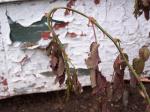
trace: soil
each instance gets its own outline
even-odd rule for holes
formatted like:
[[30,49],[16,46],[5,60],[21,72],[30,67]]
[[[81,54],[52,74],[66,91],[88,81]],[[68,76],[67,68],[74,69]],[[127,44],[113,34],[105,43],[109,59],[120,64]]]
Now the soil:
[[[99,102],[97,97],[91,95],[91,91],[92,91],[90,87],[84,87],[84,92],[80,95],[79,96],[75,95],[71,95],[70,99],[67,101],[65,101],[65,91],[60,91],[44,93],[36,94],[25,95],[12,97],[12,98],[5,99],[0,101],[0,112],[100,112],[99,107]],[[122,101],[115,103],[111,103],[111,112],[144,112],[146,107],[146,104],[144,100],[137,90],[132,90],[136,93],[129,95],[129,102],[127,106],[128,107],[124,107],[122,103]],[[149,94],[150,94],[150,85],[147,84],[146,86]]]

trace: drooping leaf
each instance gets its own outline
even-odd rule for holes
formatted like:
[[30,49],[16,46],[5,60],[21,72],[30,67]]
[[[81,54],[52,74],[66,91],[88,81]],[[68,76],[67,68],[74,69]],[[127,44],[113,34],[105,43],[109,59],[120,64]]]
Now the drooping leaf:
[[65,68],[66,70],[64,60],[62,53],[62,52],[58,43],[52,40],[46,49],[47,53],[47,55],[51,58],[50,63],[50,67],[51,67],[53,72],[56,76],[56,78],[55,82],[59,82],[60,85],[62,85],[65,80],[65,70],[66,72]]
[[76,73],[75,72],[72,76],[73,89],[76,94],[80,94],[83,90],[82,89],[81,83],[79,81]]
[[[123,69],[125,69],[127,65],[126,65],[125,61],[121,55],[118,55],[114,63],[113,68],[114,68],[114,72],[118,73],[119,74],[123,74],[120,72],[125,70]],[[125,53],[123,53],[123,54],[127,60],[128,62],[128,55]]]
[[135,0],[134,10],[134,14],[136,18],[142,14],[143,13],[144,13],[145,19],[148,20],[149,20],[149,16],[150,12],[149,14],[150,8],[150,1],[148,0]]
[[89,69],[92,68],[97,68],[98,64],[100,63],[100,59],[98,51],[99,44],[97,42],[93,42],[90,47],[90,53],[88,59],[85,60],[85,62],[87,66]]
[[96,71],[93,69],[90,70],[90,74],[91,86],[93,88],[95,88],[97,84],[96,77]]
[[133,61],[133,67],[137,74],[140,75],[142,74],[143,70],[144,70],[145,62],[143,59],[139,58],[134,58]]
[[[113,100],[117,102],[118,101],[122,98],[124,91],[124,71],[127,65],[126,64],[124,59],[122,55],[121,54],[119,55],[118,55],[115,61],[113,66],[114,70],[113,85]],[[128,55],[125,53],[123,53],[123,54],[125,57],[128,62]]]

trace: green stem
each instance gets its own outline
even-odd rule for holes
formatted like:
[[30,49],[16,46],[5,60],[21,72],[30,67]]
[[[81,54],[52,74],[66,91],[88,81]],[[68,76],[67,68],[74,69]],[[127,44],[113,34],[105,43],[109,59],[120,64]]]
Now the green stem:
[[[110,39],[114,44],[120,53],[121,55],[124,59],[129,69],[136,78],[138,81],[142,90],[144,93],[146,97],[147,103],[150,104],[150,100],[149,95],[148,95],[145,87],[141,81],[140,82],[139,77],[138,75],[133,68],[129,63],[125,56],[124,55],[121,48],[120,47],[111,35],[101,27],[95,19],[91,20],[94,25],[95,23],[95,27],[96,26]],[[51,18],[52,20],[52,15],[59,9],[66,9],[77,13],[83,16],[88,19],[90,18],[88,16],[84,14],[79,11],[69,8],[65,7],[57,7],[59,8],[54,8],[53,10],[49,12],[47,21],[48,23],[49,30],[52,31],[53,34],[55,34],[55,33],[52,26],[52,22]]]

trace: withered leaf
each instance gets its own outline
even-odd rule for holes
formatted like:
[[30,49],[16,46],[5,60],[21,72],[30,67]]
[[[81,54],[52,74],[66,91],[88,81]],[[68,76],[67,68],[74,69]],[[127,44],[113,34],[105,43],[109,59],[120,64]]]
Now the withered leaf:
[[[113,66],[114,70],[114,72],[119,73],[117,74],[121,74],[124,75],[121,73],[121,69],[123,72],[124,70],[125,69],[127,65],[126,65],[125,61],[121,55],[118,55],[115,61],[114,62]],[[123,54],[128,61],[128,55],[125,53],[123,53]]]
[[89,69],[92,68],[96,68],[100,62],[100,59],[98,50],[99,44],[96,42],[92,42],[91,46],[90,47],[90,53],[88,59],[85,60],[85,62],[87,66]]
[[137,74],[140,75],[141,75],[142,71],[143,72],[145,64],[144,60],[140,58],[134,58],[133,61],[133,67]]
[[51,63],[50,67],[54,70],[57,68],[58,60],[58,58],[54,56],[51,56],[51,58],[50,65]]
[[79,94],[83,91],[82,88],[81,84],[78,79],[77,74],[73,74],[72,76],[73,88],[75,93],[78,94]]
[[[115,61],[113,66],[114,70],[114,74],[113,87],[113,97],[114,95],[113,100],[116,101],[117,101],[121,99],[123,95],[124,89],[124,71],[126,67],[127,66],[123,57],[123,56],[120,55],[122,54],[118,55]],[[128,55],[125,53],[123,53],[123,54],[128,61]]]
[[51,67],[53,72],[56,76],[56,78],[55,82],[59,82],[59,83],[61,86],[65,79],[65,67],[64,58],[63,58],[61,49],[58,43],[54,41],[51,41],[47,48],[46,49],[48,56],[51,58],[50,63],[51,64],[50,67]]
[[149,7],[144,7],[143,12],[144,10],[144,15],[146,20],[149,20],[149,10],[150,12]]
[[65,65],[63,57],[60,56],[59,59],[57,71],[56,71],[58,76],[62,76],[64,73],[65,69]]
[[64,83],[65,79],[65,71],[64,74],[60,76],[56,76],[55,83],[59,82],[60,86]]
[[96,87],[93,88],[93,90],[92,94],[102,96],[106,95],[107,93],[106,94],[107,90],[106,92],[107,86],[107,81],[105,77],[103,76],[99,70],[96,70]]
[[90,70],[90,74],[91,86],[93,88],[95,88],[97,84],[96,77],[96,71],[93,69]]

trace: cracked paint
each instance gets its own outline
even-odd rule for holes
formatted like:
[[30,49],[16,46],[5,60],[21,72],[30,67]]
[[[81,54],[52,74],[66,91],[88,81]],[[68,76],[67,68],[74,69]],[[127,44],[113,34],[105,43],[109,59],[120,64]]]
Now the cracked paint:
[[[17,42],[11,42],[10,37],[10,29],[9,22],[7,16],[8,16],[15,22],[25,27],[27,27],[36,22],[40,20],[44,15],[46,13],[55,7],[62,6],[66,6],[66,1],[59,0],[54,2],[40,0],[42,1],[36,1],[4,4],[0,4],[0,63],[0,77],[4,77],[7,81],[7,86],[2,84],[3,80],[0,80],[0,99],[16,95],[51,91],[62,89],[65,87],[59,88],[59,85],[54,83],[55,76],[51,72],[49,65],[49,59],[46,54],[46,51],[38,48],[41,47],[45,47],[50,41],[50,39],[46,40],[42,39],[37,42],[34,46],[29,47],[25,47],[25,43]],[[112,36],[120,38],[122,42],[122,46],[129,55],[130,61],[138,55],[138,49],[145,44],[150,45],[150,40],[149,36],[150,28],[150,21],[145,21],[143,15],[136,20],[133,15],[133,9],[134,3],[130,0],[107,0],[107,2],[104,0],[101,1],[101,4],[96,5],[90,0],[78,0],[73,8],[81,11],[90,16],[95,17],[98,21]],[[62,29],[56,31],[59,35],[61,41],[66,45],[66,49],[68,53],[70,58],[77,68],[85,69],[86,67],[84,60],[88,56],[89,48],[90,43],[94,40],[92,28],[87,26],[88,22],[89,21],[77,14],[66,16],[65,17],[63,11],[58,11],[54,18],[54,19],[69,22],[68,26]],[[113,67],[112,69],[113,62],[118,53],[115,47],[109,39],[100,31],[96,30],[98,38],[100,37],[98,40],[100,43],[99,51],[102,62],[101,67],[103,73],[104,73],[109,81],[113,72]],[[81,81],[82,85],[89,85],[90,83],[89,77],[85,71],[85,75],[78,76],[80,81]],[[150,59],[146,64],[145,73],[150,74]],[[73,32],[77,33],[76,37],[72,38],[66,33]],[[128,72],[126,74],[126,78],[130,78],[127,76]],[[79,35],[84,34],[84,37]]]

